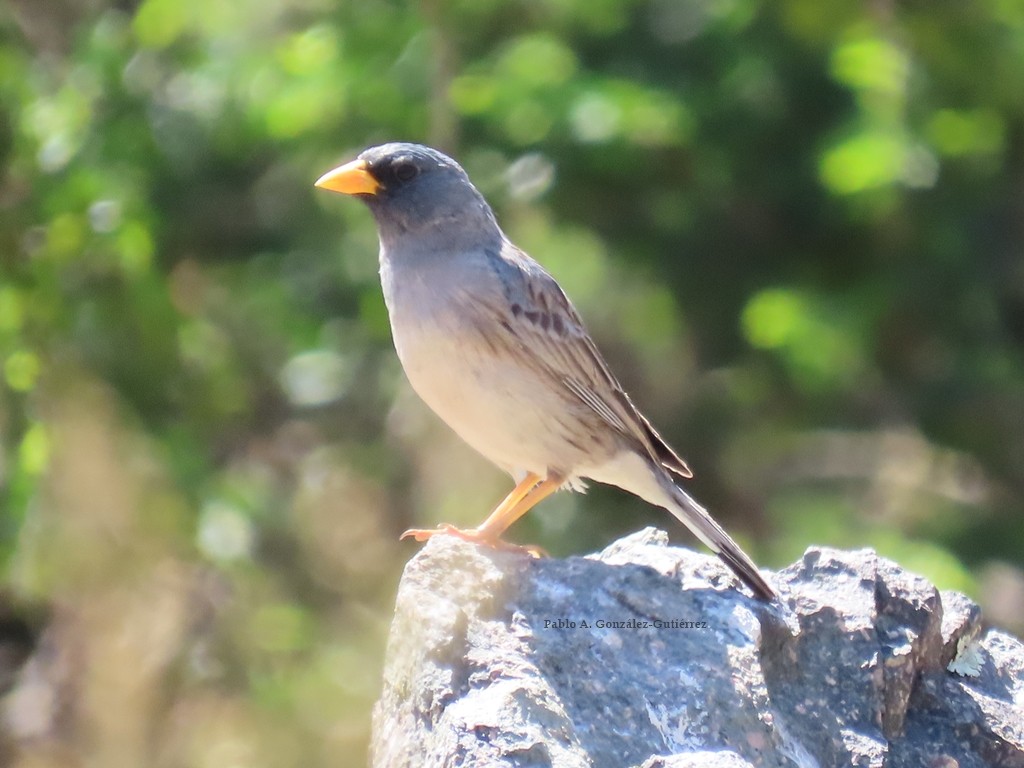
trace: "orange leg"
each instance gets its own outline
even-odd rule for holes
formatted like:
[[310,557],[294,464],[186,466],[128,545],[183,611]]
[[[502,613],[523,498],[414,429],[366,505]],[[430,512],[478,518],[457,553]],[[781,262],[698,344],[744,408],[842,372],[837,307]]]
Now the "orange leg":
[[482,544],[494,548],[528,552],[536,556],[537,549],[509,544],[501,540],[501,535],[517,520],[543,499],[558,490],[562,483],[561,479],[543,479],[533,474],[528,474],[505,498],[483,523],[472,529],[460,529],[449,524],[444,524],[435,529],[411,529],[402,534],[402,538],[411,537],[418,541],[423,541],[437,534],[446,534],[455,536],[466,541]]

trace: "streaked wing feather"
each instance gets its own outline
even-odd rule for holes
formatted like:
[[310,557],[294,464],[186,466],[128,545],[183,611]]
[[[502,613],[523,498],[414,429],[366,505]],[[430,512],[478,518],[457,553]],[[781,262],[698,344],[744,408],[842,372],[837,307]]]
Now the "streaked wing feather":
[[630,428],[621,420],[620,416],[613,411],[590,389],[573,378],[562,378],[563,383],[582,401],[612,426],[622,433],[628,433]]
[[[630,400],[591,339],[578,313],[555,280],[519,251],[515,256],[525,257],[533,269],[524,274],[521,287],[508,302],[487,306],[502,328],[513,328],[522,338],[518,340],[509,339],[506,346],[531,356],[532,364],[543,365],[549,374],[611,427],[638,445],[666,469],[684,478],[693,476],[687,465],[664,440]],[[513,254],[505,252],[501,255],[510,261]]]

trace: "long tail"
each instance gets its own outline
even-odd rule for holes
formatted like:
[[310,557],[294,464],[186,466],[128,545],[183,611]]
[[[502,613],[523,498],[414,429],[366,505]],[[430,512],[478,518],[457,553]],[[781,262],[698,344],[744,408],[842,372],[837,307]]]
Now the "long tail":
[[756,565],[730,536],[710,515],[705,509],[667,476],[660,473],[659,480],[676,504],[668,509],[702,541],[762,600],[771,601],[777,598],[776,592],[760,574]]

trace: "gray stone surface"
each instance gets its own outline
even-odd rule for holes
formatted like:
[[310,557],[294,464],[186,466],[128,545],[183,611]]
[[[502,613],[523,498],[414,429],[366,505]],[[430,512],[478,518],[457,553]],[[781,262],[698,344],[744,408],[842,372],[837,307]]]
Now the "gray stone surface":
[[765,605],[748,596],[715,558],[668,546],[665,533],[648,528],[586,558],[536,560],[516,554],[481,549],[447,537],[436,537],[408,564],[400,587],[386,661],[383,692],[374,713],[372,764],[377,768],[431,767],[746,768],[750,766],[884,766],[896,768],[963,768],[1024,765],[1024,645],[999,631],[982,632],[978,608],[959,593],[939,593],[930,583],[867,550],[848,552],[814,548],[772,580],[782,594],[782,604]]

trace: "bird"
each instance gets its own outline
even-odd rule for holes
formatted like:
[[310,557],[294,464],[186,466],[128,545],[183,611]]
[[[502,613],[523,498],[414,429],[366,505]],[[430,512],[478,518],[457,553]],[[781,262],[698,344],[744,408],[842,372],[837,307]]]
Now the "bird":
[[515,486],[479,527],[466,529],[444,524],[435,529],[411,529],[402,535],[422,542],[441,533],[489,547],[517,549],[501,538],[510,525],[558,489],[582,490],[587,480],[616,486],[674,514],[762,600],[771,602],[777,595],[750,558],[680,483],[693,475],[685,462],[636,407],[603,358],[575,307],[555,279],[536,261],[510,241],[501,228],[492,209],[457,162],[438,150],[415,143],[393,142],[366,149],[354,159],[327,172],[314,183],[317,188],[356,197],[367,205],[375,220],[379,241],[380,276],[395,348],[409,382],[419,397],[471,447],[512,476]]

